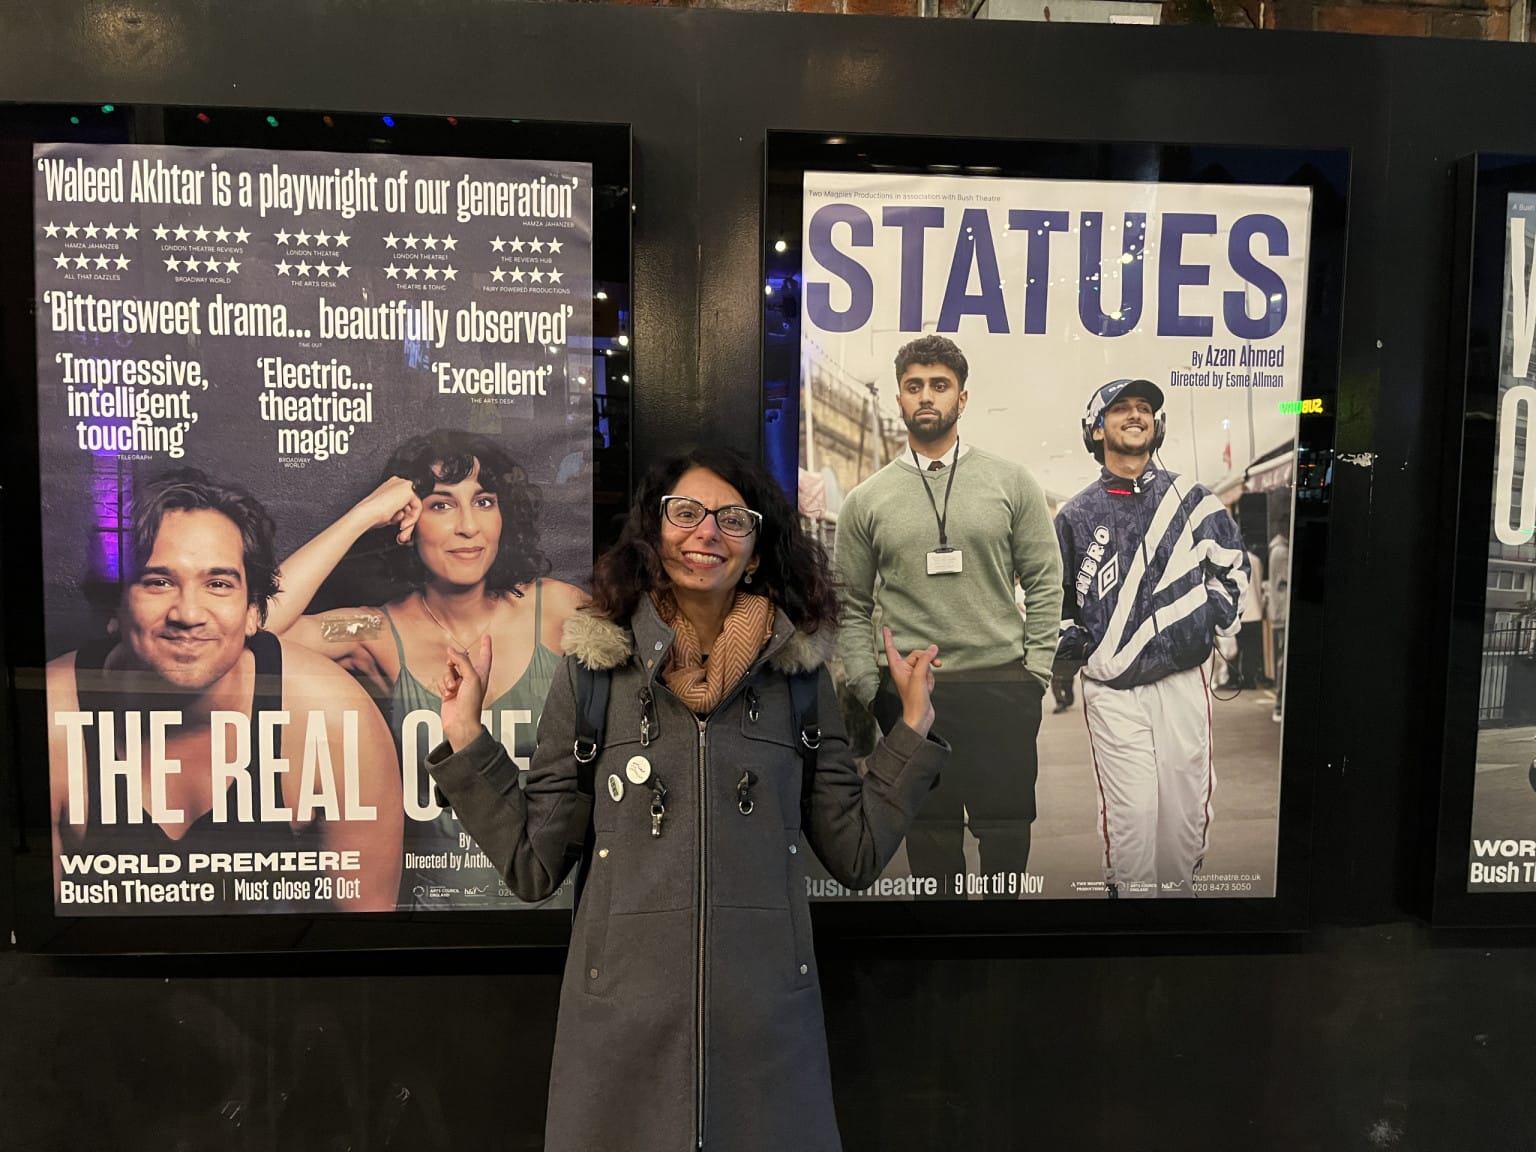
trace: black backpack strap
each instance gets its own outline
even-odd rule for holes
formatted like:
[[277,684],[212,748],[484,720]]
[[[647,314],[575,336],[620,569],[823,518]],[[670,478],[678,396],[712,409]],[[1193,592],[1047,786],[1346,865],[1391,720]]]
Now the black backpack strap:
[[573,753],[578,765],[578,786],[585,795],[594,794],[594,765],[602,747],[612,679],[611,670],[592,670],[578,661],[574,661],[576,702],[576,717]]
[[[603,744],[612,678],[611,670],[592,670],[579,661],[573,661],[576,714],[573,753],[577,762],[577,781],[579,790],[587,796],[594,795],[595,765]],[[595,825],[589,819],[581,858],[577,865],[573,899],[573,915],[584,889],[595,844]]]
[[820,669],[790,675],[789,683],[794,721],[800,747],[802,774],[800,802],[802,829],[808,820],[813,782],[821,739],[818,710]]

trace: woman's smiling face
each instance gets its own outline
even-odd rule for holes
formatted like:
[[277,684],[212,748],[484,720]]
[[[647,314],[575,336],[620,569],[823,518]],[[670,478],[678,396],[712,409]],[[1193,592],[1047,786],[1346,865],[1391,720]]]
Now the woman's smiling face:
[[422,501],[422,510],[414,531],[414,540],[418,555],[430,578],[459,587],[467,587],[483,581],[497,557],[501,537],[502,519],[497,495],[481,486],[478,462],[468,476],[454,484],[439,482]]
[[[733,590],[745,573],[755,570],[758,564],[756,555],[757,531],[746,537],[731,536],[721,531],[715,516],[709,515],[692,528],[682,528],[662,516],[660,552],[665,570],[675,590],[703,594]],[[696,501],[707,509],[746,505],[743,497],[733,486],[708,469],[696,467],[684,473],[669,493]]]

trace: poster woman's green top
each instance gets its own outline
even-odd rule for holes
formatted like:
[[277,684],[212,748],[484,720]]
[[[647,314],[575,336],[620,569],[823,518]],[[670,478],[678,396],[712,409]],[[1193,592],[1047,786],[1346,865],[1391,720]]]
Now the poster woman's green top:
[[[535,645],[525,672],[507,691],[487,705],[492,736],[502,739],[504,713],[526,711],[531,721],[516,725],[515,747],[507,748],[514,757],[527,758],[533,754],[537,723],[551,682],[562,658],[542,643],[542,581],[536,581],[533,629]],[[492,869],[403,867],[401,877],[401,904],[405,907],[434,907],[517,903],[514,897],[495,898],[500,882]],[[387,608],[383,610],[395,642],[400,671],[391,696],[391,729],[398,744],[406,717],[415,710],[441,711],[441,698],[408,670],[402,639]],[[463,853],[459,839],[461,827],[453,812],[446,809],[430,822],[406,819],[404,846],[408,865],[413,855],[438,857],[451,852]],[[424,770],[417,777],[426,779]]]

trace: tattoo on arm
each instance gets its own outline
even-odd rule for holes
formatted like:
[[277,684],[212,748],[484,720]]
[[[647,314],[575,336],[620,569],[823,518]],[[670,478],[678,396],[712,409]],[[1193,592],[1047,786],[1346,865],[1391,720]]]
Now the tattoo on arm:
[[351,643],[379,637],[384,624],[382,613],[366,611],[326,615],[320,622],[321,639],[328,642]]

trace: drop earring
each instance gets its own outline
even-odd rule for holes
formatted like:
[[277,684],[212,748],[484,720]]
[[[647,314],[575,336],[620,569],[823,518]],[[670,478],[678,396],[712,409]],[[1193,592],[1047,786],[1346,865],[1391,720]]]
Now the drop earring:
[[749,571],[744,575],[743,582],[749,585],[752,583],[752,573]]

